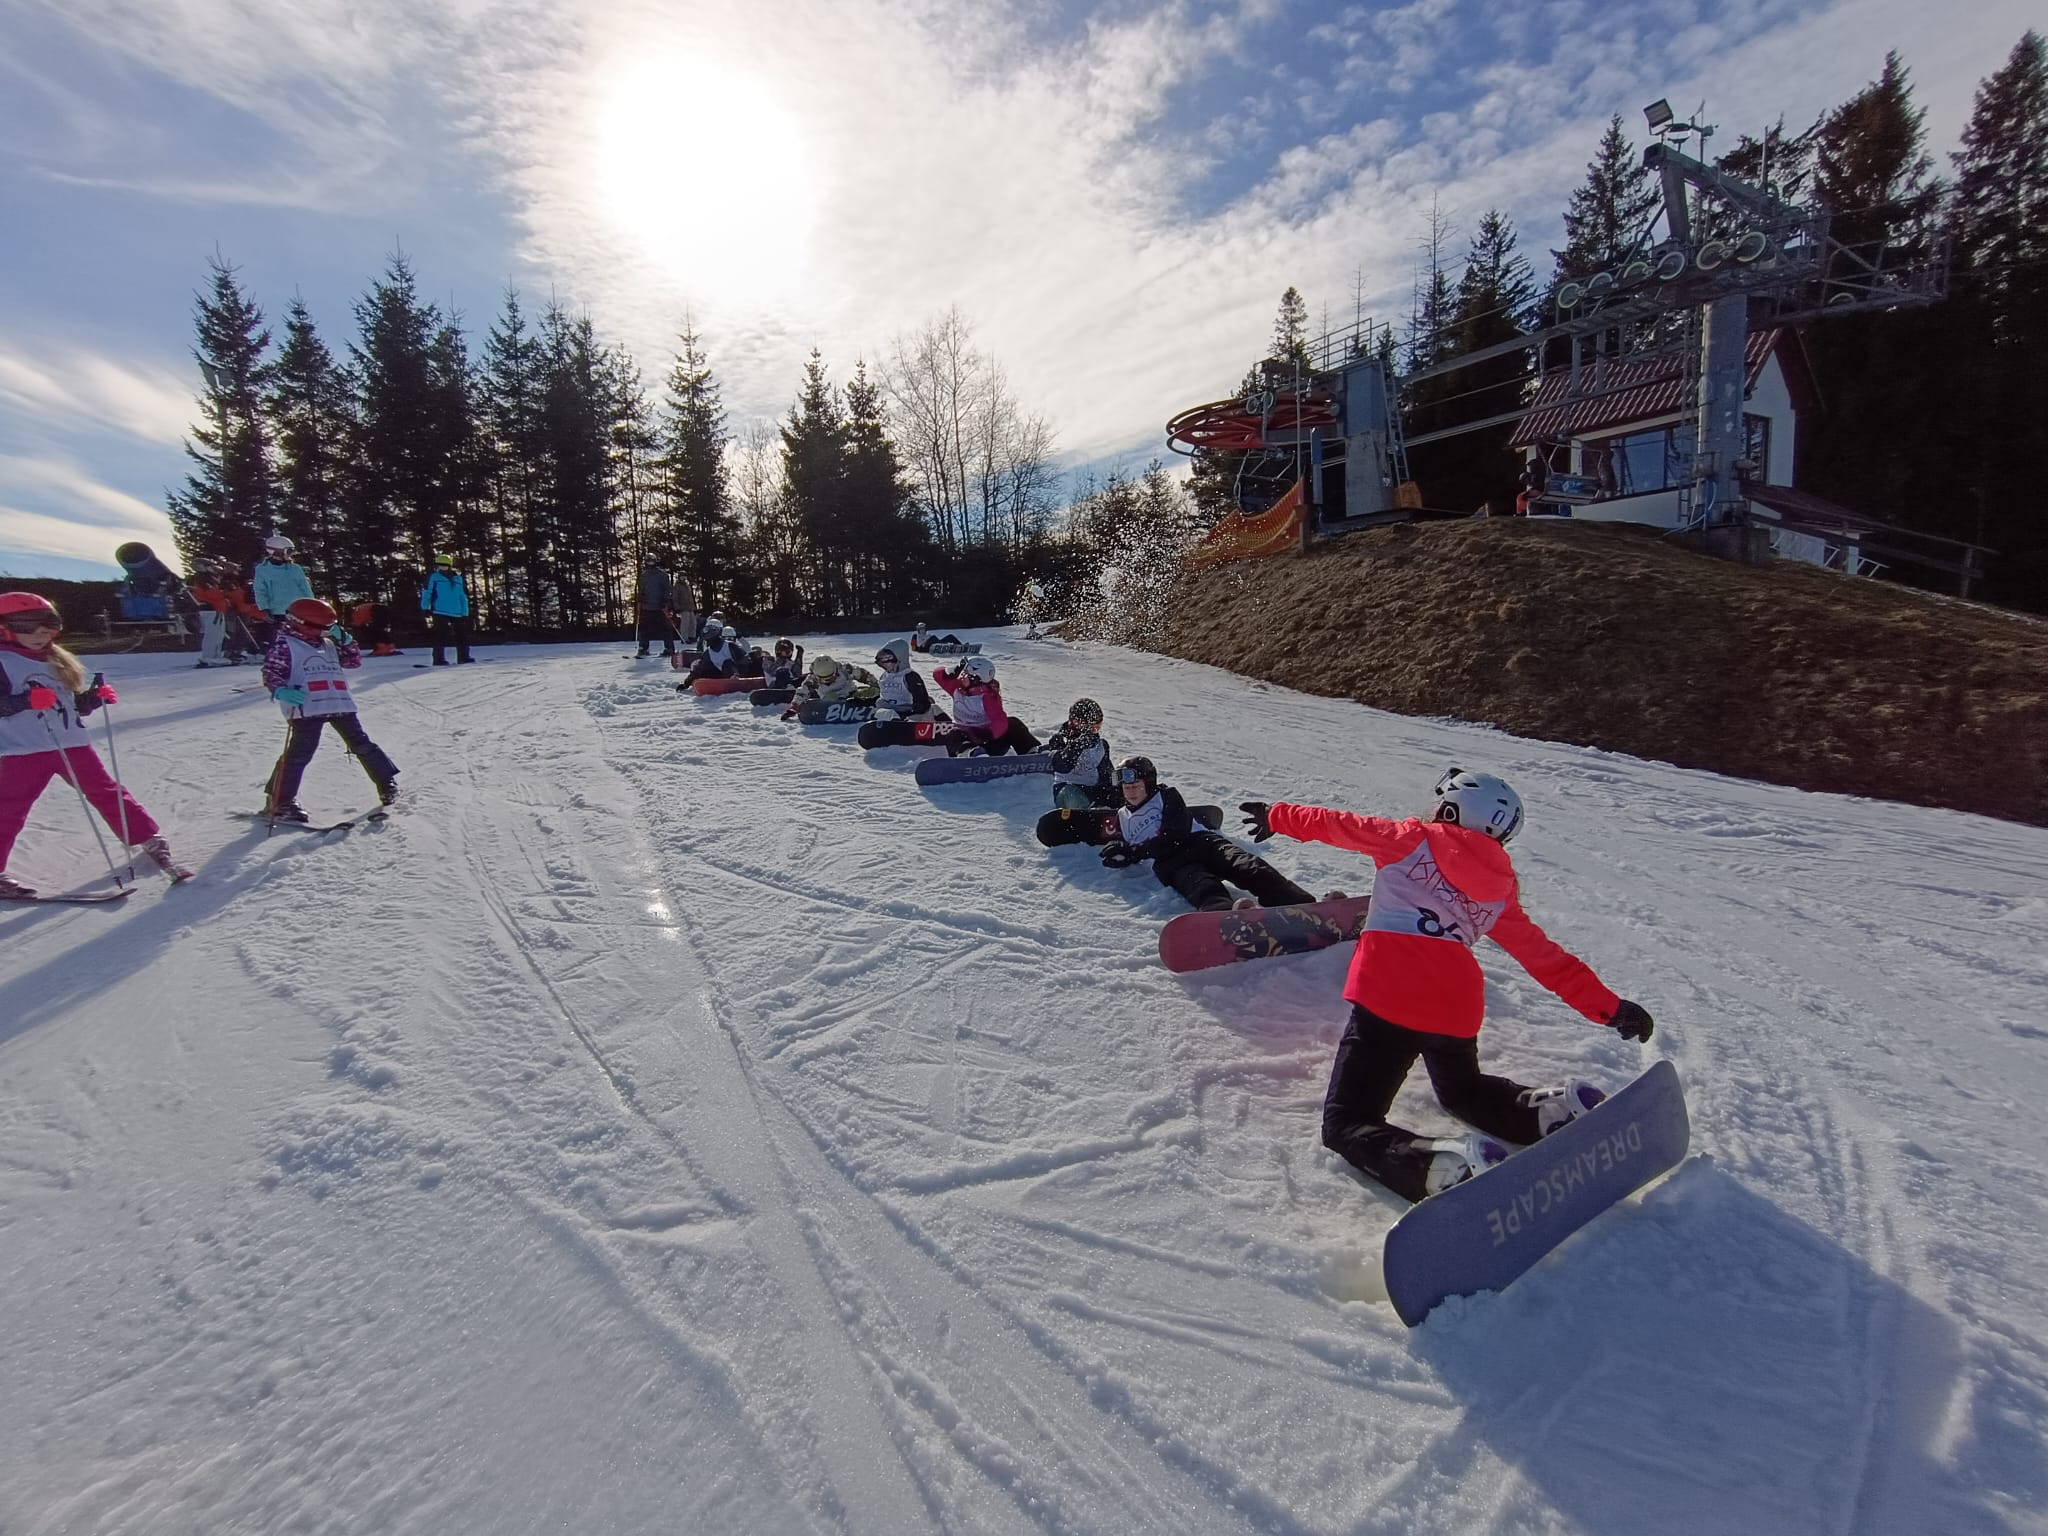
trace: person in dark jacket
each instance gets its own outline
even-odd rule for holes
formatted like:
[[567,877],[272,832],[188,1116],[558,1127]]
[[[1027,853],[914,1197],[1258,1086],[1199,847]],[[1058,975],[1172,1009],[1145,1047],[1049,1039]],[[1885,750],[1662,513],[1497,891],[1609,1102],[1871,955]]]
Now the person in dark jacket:
[[676,654],[678,635],[676,602],[677,584],[663,564],[659,555],[650,554],[640,576],[638,604],[637,657],[647,658],[651,639],[657,636],[662,640],[662,656],[673,658]]
[[1066,722],[1047,739],[1041,749],[1051,757],[1053,769],[1053,799],[1056,809],[1071,810],[1107,809],[1118,804],[1121,798],[1114,783],[1110,749],[1101,732],[1105,717],[1101,705],[1091,698],[1079,698],[1071,705]]
[[[1316,898],[1264,860],[1216,832],[1197,828],[1182,795],[1172,787],[1159,785],[1156,767],[1149,758],[1134,755],[1119,765],[1115,775],[1123,803],[1118,807],[1119,837],[1099,850],[1104,865],[1119,869],[1150,858],[1158,881],[1178,891],[1196,910],[1228,910],[1235,905],[1286,906],[1312,903]],[[1251,892],[1251,897],[1232,902],[1225,881]]]

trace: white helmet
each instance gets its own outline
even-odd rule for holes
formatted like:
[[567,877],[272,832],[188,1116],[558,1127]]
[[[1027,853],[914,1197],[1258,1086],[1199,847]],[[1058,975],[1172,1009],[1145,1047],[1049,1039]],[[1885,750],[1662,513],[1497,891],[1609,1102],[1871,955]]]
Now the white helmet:
[[961,665],[961,669],[966,676],[979,683],[988,683],[994,680],[995,672],[992,660],[979,655],[967,657]]
[[1436,783],[1434,792],[1438,802],[1434,819],[1479,830],[1502,844],[1509,842],[1522,824],[1523,808],[1519,796],[1504,782],[1492,774],[1467,772],[1453,767],[1447,770]]
[[267,550],[289,552],[294,548],[293,541],[281,534],[274,534],[265,539],[263,547]]
[[716,644],[725,632],[723,623],[715,617],[706,621],[703,627],[702,633],[704,640]]

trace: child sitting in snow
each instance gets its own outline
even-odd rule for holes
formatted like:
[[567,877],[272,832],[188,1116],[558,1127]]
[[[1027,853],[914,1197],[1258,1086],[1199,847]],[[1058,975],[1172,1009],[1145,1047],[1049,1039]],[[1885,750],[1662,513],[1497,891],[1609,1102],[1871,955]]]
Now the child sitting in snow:
[[979,655],[968,657],[952,668],[935,668],[932,677],[952,698],[956,728],[945,741],[949,755],[974,754],[1000,755],[1006,752],[1026,753],[1039,751],[1039,743],[1022,720],[1006,713],[992,660]]
[[1110,751],[1100,732],[1105,716],[1100,704],[1085,696],[1071,704],[1066,723],[1054,732],[1042,746],[1053,762],[1053,803],[1057,810],[1080,810],[1106,808],[1115,804]]

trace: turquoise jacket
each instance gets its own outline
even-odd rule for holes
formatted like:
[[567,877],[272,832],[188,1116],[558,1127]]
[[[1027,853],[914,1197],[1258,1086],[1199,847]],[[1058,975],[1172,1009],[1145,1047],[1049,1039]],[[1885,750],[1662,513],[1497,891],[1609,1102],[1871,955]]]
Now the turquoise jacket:
[[284,615],[293,601],[314,596],[308,577],[303,568],[294,562],[274,563],[266,558],[256,563],[252,584],[254,600],[259,608],[273,617]]
[[424,613],[450,617],[468,617],[470,609],[464,581],[460,574],[451,570],[436,569],[430,576],[421,594],[421,608]]

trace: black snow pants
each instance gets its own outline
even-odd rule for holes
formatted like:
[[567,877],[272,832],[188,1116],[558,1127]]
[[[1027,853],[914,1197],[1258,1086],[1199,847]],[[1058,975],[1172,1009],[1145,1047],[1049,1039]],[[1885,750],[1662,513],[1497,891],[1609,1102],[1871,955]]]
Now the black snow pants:
[[1452,1115],[1488,1135],[1517,1144],[1533,1144],[1541,1135],[1536,1111],[1520,1101],[1526,1085],[1480,1072],[1476,1040],[1400,1027],[1354,1004],[1334,1061],[1323,1110],[1322,1137],[1324,1145],[1397,1194],[1416,1202],[1426,1196],[1425,1178],[1433,1150],[1430,1139],[1388,1123],[1386,1117],[1399,1090],[1418,1057],[1423,1061],[1440,1104]]
[[979,746],[990,756],[1012,752],[1023,754],[1039,751],[1040,744],[1021,719],[1011,715],[1006,731],[993,739],[982,739],[987,735],[960,728],[948,734],[945,743],[949,756],[959,756]]
[[322,727],[331,725],[381,793],[400,771],[384,752],[369,739],[356,713],[294,719],[288,723],[289,740],[272,773],[269,809],[276,810],[295,804],[302,778],[320,744]]
[[1197,910],[1226,910],[1233,904],[1224,882],[1242,887],[1266,907],[1305,904],[1315,900],[1312,894],[1279,872],[1275,867],[1214,831],[1198,831],[1153,860],[1154,873],[1160,882],[1176,890]]

